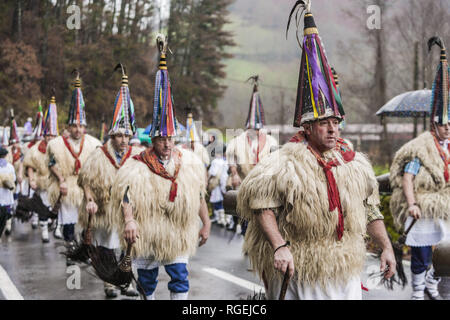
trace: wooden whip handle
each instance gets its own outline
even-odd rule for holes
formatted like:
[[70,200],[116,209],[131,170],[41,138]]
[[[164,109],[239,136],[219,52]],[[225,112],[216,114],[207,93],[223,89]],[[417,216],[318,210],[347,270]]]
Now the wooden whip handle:
[[126,272],[130,272],[132,271],[131,256],[131,252],[133,244],[130,244],[130,242],[127,246],[126,254],[120,262],[119,267],[121,271]]
[[283,281],[279,297],[278,301],[279,300],[284,300],[287,290],[290,279],[289,272],[289,268],[287,268],[286,272],[285,272]]
[[405,244],[407,236],[410,231],[414,225],[417,221],[417,219],[414,219],[413,221],[407,229],[400,237],[398,241],[398,243],[402,245]]
[[88,214],[88,222],[84,237],[84,241],[86,244],[91,245],[92,243],[91,225],[92,218],[92,214]]
[[417,219],[414,219],[413,221],[407,229],[405,233],[404,232],[405,236],[410,232],[410,231],[414,225],[417,221]]

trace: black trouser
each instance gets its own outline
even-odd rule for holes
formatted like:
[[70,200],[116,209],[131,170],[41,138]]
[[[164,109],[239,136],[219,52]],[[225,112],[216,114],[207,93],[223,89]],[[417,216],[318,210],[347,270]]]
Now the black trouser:
[[6,223],[6,221],[10,219],[12,217],[11,212],[11,206],[0,206],[0,237],[2,236]]
[[64,224],[63,227],[63,236],[65,241],[74,241],[75,239],[75,224]]

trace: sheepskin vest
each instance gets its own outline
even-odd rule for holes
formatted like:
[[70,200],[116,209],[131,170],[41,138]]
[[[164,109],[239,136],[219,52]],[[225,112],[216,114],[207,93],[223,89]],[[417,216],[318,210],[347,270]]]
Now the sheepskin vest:
[[14,175],[11,173],[0,173],[0,188],[4,188],[5,187],[4,184],[6,182],[10,183],[9,184],[14,186],[15,181],[14,179]]
[[[176,196],[173,202],[169,201],[171,192],[172,182],[152,172],[146,164],[134,158],[130,159],[125,165],[118,170],[117,175],[112,185],[111,196],[111,203],[113,215],[119,234],[123,234],[125,228],[122,207],[122,201],[127,187],[129,187],[128,197],[133,209],[133,214],[138,225],[139,237],[133,247],[132,253],[133,257],[149,257],[161,262],[172,262],[176,257],[184,255],[193,256],[198,245],[200,195],[206,193],[206,169],[202,162],[192,151],[181,148],[174,148],[182,153],[181,162],[176,180],[177,186]],[[165,169],[172,177],[176,166],[173,157]],[[127,244],[122,236],[121,243],[122,248],[126,248]]]
[[[61,135],[48,143],[46,158],[46,163],[48,164],[52,154],[56,162],[56,166],[59,170],[60,174],[64,177],[68,188],[68,194],[62,197],[62,203],[70,205],[79,209],[83,198],[83,191],[77,184],[78,174],[75,174],[75,159],[66,146]],[[84,142],[82,151],[78,158],[82,167],[90,155],[101,143],[99,140],[85,133],[84,138]],[[52,206],[54,206],[60,194],[59,182],[55,176],[51,173],[50,178],[48,191],[49,193],[49,200]],[[78,146],[76,149],[71,143],[72,148],[75,153],[79,152]],[[71,139],[68,140],[70,143]]]
[[304,283],[312,285],[320,284],[323,288],[327,283],[344,284],[352,277],[360,275],[365,259],[366,208],[364,202],[374,206],[379,205],[378,184],[368,159],[358,151],[352,161],[344,163],[340,154],[335,151],[326,152],[323,157],[328,161],[336,157],[342,160],[342,164],[331,169],[338,187],[344,219],[344,229],[342,238],[338,241],[336,229],[338,222],[338,209],[330,213],[326,177],[323,169],[305,143],[287,143],[279,150],[262,159],[243,181],[238,192],[238,213],[249,222],[243,249],[247,253],[254,268],[261,276],[268,280],[278,277],[281,281],[283,275],[275,270],[273,266],[274,251],[260,228],[256,218],[255,209],[274,208],[278,223],[278,227],[283,238],[291,243],[290,249],[293,256],[299,284]]
[[194,150],[191,149],[191,146],[189,141],[188,143],[184,143],[177,146],[184,149],[187,149],[193,151],[194,153],[204,164],[207,168],[210,164],[210,158],[208,154],[208,150],[201,143],[197,142],[194,143]]
[[18,175],[21,161],[20,158],[22,154],[23,156],[22,149],[23,148],[16,149],[16,153],[13,154],[13,146],[9,146],[7,147],[8,153],[6,159],[8,162],[12,164],[15,170],[16,175]]
[[[257,163],[262,160],[265,156],[269,155],[272,147],[276,147],[278,143],[275,138],[263,132],[260,133],[259,144],[259,153],[254,152],[250,144],[250,140],[247,131],[244,132],[230,141],[227,147],[226,154],[229,165],[237,165],[238,172],[241,179],[244,179]],[[257,144],[259,140],[255,139],[251,143]]]
[[27,169],[32,168],[35,174],[36,183],[39,190],[46,190],[49,185],[49,174],[48,163],[46,163],[46,144],[44,140],[42,140],[31,147],[26,153],[23,161],[23,165],[25,170],[25,174],[27,174]]
[[[94,200],[98,207],[98,211],[92,216],[91,225],[93,229],[101,228],[111,232],[113,228],[113,220],[111,210],[107,210],[110,200],[110,194],[112,185],[117,173],[118,169],[133,157],[143,151],[143,148],[130,146],[124,155],[120,164],[117,162],[113,146],[110,139],[103,147],[97,147],[92,153],[83,165],[78,176],[78,185],[82,188],[87,185],[91,190]],[[79,216],[79,223],[83,228],[87,228],[88,216],[86,209],[86,199],[84,196],[82,203]],[[105,150],[109,156],[105,155]]]
[[390,209],[395,219],[397,226],[401,227],[408,216],[408,205],[403,191],[402,182],[405,165],[416,157],[421,161],[421,166],[419,172],[415,177],[413,181],[414,192],[416,201],[420,208],[424,218],[439,219],[448,219],[450,212],[450,181],[446,182],[444,176],[444,162],[440,155],[435,143],[433,135],[429,132],[425,132],[407,143],[397,151],[390,169],[390,181],[393,191],[390,203]]

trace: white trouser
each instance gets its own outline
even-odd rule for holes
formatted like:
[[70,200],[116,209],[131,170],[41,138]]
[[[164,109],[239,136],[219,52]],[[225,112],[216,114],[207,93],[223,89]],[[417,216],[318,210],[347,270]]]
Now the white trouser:
[[[344,285],[335,285],[331,283],[327,284],[326,289],[322,288],[319,283],[313,286],[306,284],[299,285],[295,280],[295,276],[294,279],[290,281],[285,296],[285,300],[362,300],[362,293],[360,277],[353,277]],[[266,291],[266,296],[268,300],[278,300],[282,284],[282,279],[275,279],[267,283],[269,287]]]
[[51,206],[48,196],[48,192],[46,191],[40,191],[40,197],[42,201],[45,206],[49,207]]
[[61,205],[59,212],[58,217],[59,224],[63,225],[68,224],[76,224],[78,221],[78,208],[75,207],[70,204],[68,204],[63,202]]
[[98,246],[102,246],[109,249],[116,249],[120,247],[120,240],[117,231],[108,232],[106,229],[96,228],[98,229],[93,229],[92,233],[93,237],[93,244]]

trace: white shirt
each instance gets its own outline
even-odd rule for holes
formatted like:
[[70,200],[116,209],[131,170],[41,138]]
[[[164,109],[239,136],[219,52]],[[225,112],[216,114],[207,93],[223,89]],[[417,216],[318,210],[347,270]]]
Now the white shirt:
[[226,161],[222,158],[215,158],[212,162],[210,167],[208,171],[208,176],[215,176],[220,173],[220,181],[218,186],[212,190],[210,198],[210,202],[213,203],[223,201],[223,193],[226,193],[226,184],[228,177],[228,166]]
[[[10,190],[1,186],[0,187],[0,205],[3,206],[12,205],[14,204],[14,200],[13,191]],[[0,174],[12,174],[14,178],[15,181],[16,179],[15,170],[12,164],[11,164],[7,162],[5,166],[1,167],[0,168]]]

